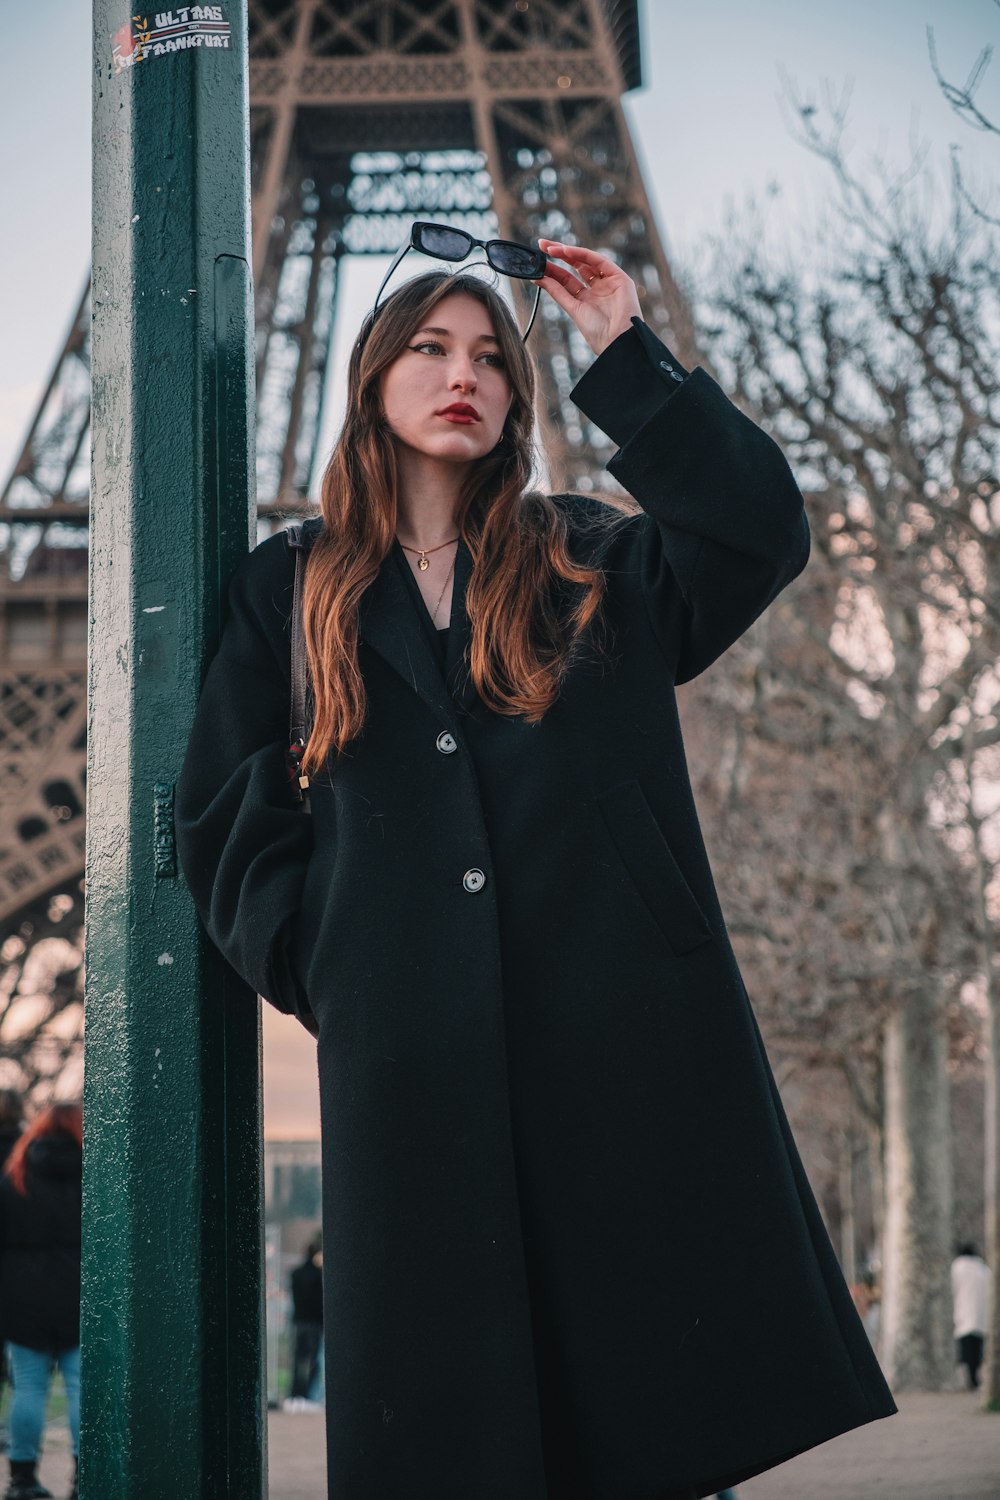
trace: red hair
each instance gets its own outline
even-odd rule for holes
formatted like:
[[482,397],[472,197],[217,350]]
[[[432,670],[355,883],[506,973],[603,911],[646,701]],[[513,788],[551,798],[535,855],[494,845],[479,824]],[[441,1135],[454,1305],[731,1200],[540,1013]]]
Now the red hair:
[[56,1104],[43,1111],[22,1134],[9,1155],[5,1168],[6,1175],[10,1178],[16,1190],[23,1195],[27,1195],[26,1167],[26,1155],[32,1143],[41,1138],[65,1134],[74,1139],[82,1151],[83,1142],[82,1109],[78,1104]]

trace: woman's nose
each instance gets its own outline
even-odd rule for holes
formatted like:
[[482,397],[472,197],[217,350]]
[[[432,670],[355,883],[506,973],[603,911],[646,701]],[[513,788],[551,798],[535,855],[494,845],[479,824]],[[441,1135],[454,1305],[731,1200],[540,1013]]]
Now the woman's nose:
[[467,391],[475,390],[477,382],[475,368],[471,361],[459,361],[453,369],[449,383],[451,388],[460,389]]

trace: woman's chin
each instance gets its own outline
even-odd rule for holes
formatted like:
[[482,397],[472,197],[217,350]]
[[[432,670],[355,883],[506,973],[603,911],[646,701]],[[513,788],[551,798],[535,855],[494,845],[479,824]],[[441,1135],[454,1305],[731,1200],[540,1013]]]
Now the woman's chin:
[[495,445],[487,438],[464,429],[451,433],[447,433],[431,442],[419,445],[406,445],[413,456],[447,463],[466,464],[480,460],[488,454]]

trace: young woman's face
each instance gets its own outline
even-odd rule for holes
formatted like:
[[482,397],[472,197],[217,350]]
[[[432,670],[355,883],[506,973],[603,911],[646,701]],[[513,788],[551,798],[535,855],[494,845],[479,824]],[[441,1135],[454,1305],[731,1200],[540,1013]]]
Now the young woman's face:
[[379,388],[386,419],[398,443],[426,456],[466,464],[484,456],[499,443],[512,395],[491,318],[482,303],[466,293],[454,293],[437,303],[391,365],[381,373]]

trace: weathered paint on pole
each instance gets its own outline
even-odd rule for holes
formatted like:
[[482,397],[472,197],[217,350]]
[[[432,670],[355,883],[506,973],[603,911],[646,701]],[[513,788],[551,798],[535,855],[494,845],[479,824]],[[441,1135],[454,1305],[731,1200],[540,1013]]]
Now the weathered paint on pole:
[[88,921],[85,1080],[82,1493],[85,1500],[253,1500],[265,1494],[259,1005],[207,947],[176,865],[172,798],[205,668],[219,637],[222,585],[251,541],[253,379],[249,215],[247,22],[245,0],[134,16],[123,0],[94,0],[93,498],[92,503],[87,853]]

